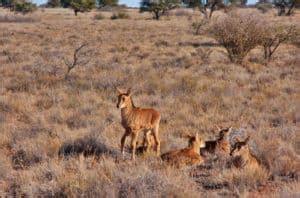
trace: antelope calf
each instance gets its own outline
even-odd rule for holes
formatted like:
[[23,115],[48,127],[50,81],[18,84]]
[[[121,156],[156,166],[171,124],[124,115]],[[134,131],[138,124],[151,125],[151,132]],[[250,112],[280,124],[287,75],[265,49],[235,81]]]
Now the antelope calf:
[[235,167],[240,168],[248,167],[255,168],[260,166],[260,163],[258,159],[252,154],[251,154],[248,143],[250,138],[249,136],[243,141],[237,140],[230,152],[230,156],[233,156],[232,163]]
[[201,155],[206,155],[203,153],[209,153],[213,154],[217,152],[220,153],[227,154],[227,156],[230,152],[230,148],[231,148],[228,138],[228,136],[231,132],[232,130],[232,126],[228,128],[222,129],[218,128],[219,132],[219,135],[217,139],[215,140],[209,141],[205,141],[205,147],[200,149]]
[[189,146],[186,148],[169,152],[162,155],[161,156],[162,160],[166,161],[169,163],[178,167],[184,165],[198,165],[202,163],[204,161],[199,152],[201,147],[205,147],[204,142],[196,133],[196,135],[189,138]]
[[144,131],[144,143],[147,152],[150,146],[149,135],[152,135],[155,143],[157,156],[161,155],[160,154],[160,150],[159,129],[159,125],[161,117],[159,112],[153,109],[148,109],[136,107],[133,102],[131,97],[131,93],[130,88],[127,92],[123,92],[117,88],[118,92],[119,92],[118,97],[117,108],[121,108],[121,123],[125,130],[125,132],[121,139],[121,151],[124,156],[124,147],[125,141],[127,136],[131,135],[132,158],[134,161],[135,156],[137,141],[138,136],[140,131]]

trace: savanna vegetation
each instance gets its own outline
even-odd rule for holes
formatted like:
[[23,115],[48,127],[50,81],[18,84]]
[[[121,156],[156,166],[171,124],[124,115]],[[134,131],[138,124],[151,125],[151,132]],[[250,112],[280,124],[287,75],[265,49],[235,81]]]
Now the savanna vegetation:
[[[296,5],[291,14],[278,16],[278,10],[271,7],[262,12],[256,8],[247,8],[243,5],[226,7],[218,6],[210,15],[210,4],[192,9],[169,9],[159,16],[159,21],[153,19],[153,11],[141,12],[137,9],[128,9],[105,11],[88,8],[86,13],[74,16],[75,10],[61,8],[42,8],[26,15],[15,14],[5,7],[0,9],[0,197],[219,197],[297,197],[299,193],[300,150],[299,121],[299,97],[300,55],[299,42],[300,14]],[[125,95],[132,98],[132,107],[150,107],[160,112],[159,134],[161,159],[152,147],[148,153],[143,151],[143,134],[138,135],[135,161],[131,159],[130,138],[126,139],[123,157],[120,150],[124,128],[121,124],[121,113],[117,106],[119,102],[117,88],[132,89]],[[76,8],[84,0],[59,2],[59,6]],[[99,5],[92,1],[93,7]],[[53,0],[53,7],[58,3]],[[190,7],[195,7],[191,1]]]

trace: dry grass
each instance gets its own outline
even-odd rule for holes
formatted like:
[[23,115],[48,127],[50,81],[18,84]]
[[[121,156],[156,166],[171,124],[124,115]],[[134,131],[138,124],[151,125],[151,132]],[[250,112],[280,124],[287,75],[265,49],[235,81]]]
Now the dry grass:
[[[28,16],[39,20],[34,23],[1,23],[0,44],[0,196],[75,196],[132,197],[168,196],[185,197],[241,196],[292,196],[299,195],[299,157],[300,153],[299,124],[299,103],[300,49],[292,43],[281,45],[268,65],[261,64],[262,48],[254,48],[245,58],[243,66],[230,63],[224,49],[214,40],[204,35],[194,35],[191,29],[191,16],[168,16],[159,21],[150,20],[152,15],[146,13],[140,14],[135,10],[128,10],[130,19],[110,20],[111,12],[102,12],[104,19],[94,21],[95,11],[75,17],[71,10],[55,9],[45,9],[44,12],[38,11]],[[216,135],[215,125],[226,127],[233,125],[234,131],[231,137],[251,135],[250,147],[253,153],[262,161],[266,168],[243,171],[226,167],[228,156],[217,160],[207,159],[207,165],[175,169],[153,156],[139,156],[135,162],[130,161],[129,153],[124,160],[120,154],[120,139],[123,133],[120,123],[120,113],[116,106],[116,85],[126,88],[132,87],[134,91],[133,98],[136,105],[153,107],[161,112],[162,116],[160,130],[161,152],[186,147],[185,135],[197,132],[207,139],[213,139]],[[88,42],[90,52],[84,57],[90,60],[87,64],[74,68],[67,79],[63,79],[67,69],[64,63],[64,58],[72,57],[73,50],[84,42]],[[299,26],[300,15],[298,9],[295,15],[290,17],[277,17],[274,10],[263,15],[266,20]],[[216,12],[212,20],[220,16],[222,12]],[[69,155],[67,151],[74,151],[74,155]],[[195,13],[192,18],[201,18]]]

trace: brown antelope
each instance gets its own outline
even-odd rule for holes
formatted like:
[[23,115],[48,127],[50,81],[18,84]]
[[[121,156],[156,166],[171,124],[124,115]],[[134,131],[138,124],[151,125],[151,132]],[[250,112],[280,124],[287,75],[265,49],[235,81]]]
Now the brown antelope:
[[204,142],[196,133],[196,135],[189,138],[189,146],[186,148],[169,152],[162,155],[161,156],[162,160],[166,161],[169,163],[178,167],[184,165],[198,165],[202,163],[204,161],[199,152],[201,147],[205,147]]
[[220,153],[227,154],[227,156],[230,152],[230,144],[228,139],[228,135],[231,133],[232,129],[232,127],[221,129],[218,126],[219,134],[218,139],[210,141],[205,141],[205,147],[200,149],[201,155],[204,155],[205,152],[213,154],[217,152]]
[[252,154],[251,154],[248,143],[250,138],[250,136],[249,136],[243,141],[237,140],[230,152],[230,156],[234,157],[233,158],[232,162],[235,167],[240,168],[249,167],[254,168],[259,167],[260,163],[260,161]]
[[121,123],[125,130],[125,132],[121,139],[121,151],[124,156],[124,147],[125,141],[127,136],[131,135],[132,159],[135,159],[136,146],[137,142],[138,135],[140,131],[144,131],[144,145],[146,145],[147,152],[150,146],[149,138],[149,134],[153,135],[156,146],[156,152],[158,157],[160,154],[160,150],[159,129],[159,125],[161,117],[159,112],[153,109],[148,109],[136,107],[133,102],[131,97],[131,93],[130,88],[127,92],[123,92],[117,88],[119,93],[118,97],[117,108],[121,108],[121,119],[122,119]]

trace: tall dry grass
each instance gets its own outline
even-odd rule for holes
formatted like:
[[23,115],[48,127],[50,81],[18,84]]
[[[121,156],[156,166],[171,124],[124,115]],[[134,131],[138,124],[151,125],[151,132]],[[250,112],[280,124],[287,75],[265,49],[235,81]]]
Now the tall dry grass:
[[[255,48],[245,57],[243,67],[229,62],[225,51],[215,40],[204,35],[195,35],[191,32],[189,16],[167,16],[160,21],[146,20],[152,17],[147,14],[139,14],[134,10],[127,11],[131,19],[110,20],[111,13],[103,12],[104,20],[94,20],[95,12],[75,17],[70,10],[56,9],[47,9],[33,13],[29,17],[40,19],[34,23],[1,23],[0,54],[0,196],[54,196],[67,197],[100,195],[104,197],[164,197],[168,196],[185,197],[238,196],[271,195],[294,196],[299,194],[299,73],[299,48],[292,43],[281,45],[268,65],[260,64],[262,48]],[[114,89],[118,86],[126,88],[132,87],[134,91],[133,100],[139,106],[149,106],[159,110],[162,115],[160,130],[161,148],[162,152],[185,147],[187,142],[183,137],[187,134],[199,133],[206,139],[214,139],[217,133],[215,125],[226,127],[232,125],[235,130],[231,137],[251,135],[250,147],[252,152],[262,161],[267,170],[249,170],[245,171],[227,168],[226,164],[229,156],[221,157],[217,160],[207,159],[207,165],[177,169],[168,166],[153,156],[139,156],[136,162],[121,158],[119,153],[120,139],[123,133],[120,123],[120,112],[116,108],[116,93]],[[64,79],[66,68],[62,59],[72,57],[73,50],[83,42],[88,42],[90,52],[86,56],[90,61],[73,69],[68,78]],[[295,15],[290,17],[275,17],[271,11],[262,16],[267,20],[299,26],[299,14],[297,10]],[[69,155],[58,156],[59,151],[69,151],[74,151]],[[223,13],[217,12],[212,20]],[[196,13],[193,18],[200,17]]]

